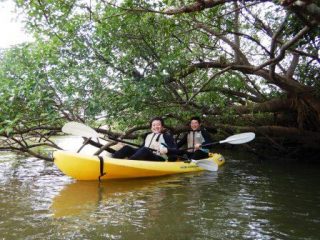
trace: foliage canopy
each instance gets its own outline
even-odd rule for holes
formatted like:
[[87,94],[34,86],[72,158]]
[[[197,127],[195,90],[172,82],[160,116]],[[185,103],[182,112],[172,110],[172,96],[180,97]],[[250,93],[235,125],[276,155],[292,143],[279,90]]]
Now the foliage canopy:
[[[305,5],[297,6],[294,1],[187,1],[183,3],[175,1],[89,1],[75,0],[53,1],[16,1],[18,8],[29,16],[26,25],[35,34],[36,42],[15,47],[1,52],[0,78],[2,83],[0,87],[0,119],[1,135],[7,140],[2,145],[12,147],[12,135],[30,133],[35,129],[58,131],[63,123],[70,120],[96,122],[99,118],[101,123],[115,125],[121,130],[143,124],[154,115],[166,116],[169,125],[178,126],[172,130],[179,133],[179,126],[184,126],[187,119],[193,115],[202,115],[206,126],[228,132],[254,130],[263,136],[289,138],[303,132],[306,138],[319,141],[320,112],[319,65],[320,32],[317,11],[309,11],[310,4],[319,10],[319,1],[302,1]],[[299,7],[305,14],[297,14]],[[24,145],[20,150],[30,148]],[[41,138],[45,132],[38,133]]]

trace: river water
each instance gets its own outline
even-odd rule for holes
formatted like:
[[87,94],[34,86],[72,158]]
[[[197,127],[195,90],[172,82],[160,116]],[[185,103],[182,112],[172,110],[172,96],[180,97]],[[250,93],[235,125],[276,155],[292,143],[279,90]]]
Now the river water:
[[[106,182],[100,184],[96,181],[76,181],[62,174],[52,163],[33,158],[20,156],[6,152],[0,152],[0,239],[133,239],[287,239],[320,239],[320,206],[319,165],[311,165],[300,163],[292,163],[262,162],[247,155],[237,153],[233,150],[224,152],[226,163],[218,172],[204,172],[156,178]],[[75,139],[59,139],[61,144],[73,148]]]

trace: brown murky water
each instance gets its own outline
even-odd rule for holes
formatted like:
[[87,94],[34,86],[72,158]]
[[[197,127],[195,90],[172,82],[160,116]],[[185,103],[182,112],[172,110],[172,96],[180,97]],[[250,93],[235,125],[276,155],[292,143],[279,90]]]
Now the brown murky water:
[[[0,239],[182,239],[320,239],[320,203],[319,166],[295,163],[291,164],[263,163],[244,155],[241,156],[231,152],[224,153],[227,159],[226,164],[217,173],[209,172],[186,174],[157,178],[131,180],[99,183],[75,181],[63,175],[53,164],[36,159],[18,156],[12,153],[0,152]],[[62,137],[59,141],[68,148],[74,148],[79,139],[69,138],[67,142]]]

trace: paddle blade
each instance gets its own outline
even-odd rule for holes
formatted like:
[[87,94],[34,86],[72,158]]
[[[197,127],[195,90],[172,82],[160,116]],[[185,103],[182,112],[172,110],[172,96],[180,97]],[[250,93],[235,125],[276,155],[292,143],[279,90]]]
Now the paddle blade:
[[192,160],[190,161],[194,163],[198,166],[206,170],[210,171],[214,171],[214,172],[218,170],[218,164],[212,161],[213,160],[204,159],[202,160]]
[[99,135],[95,130],[88,126],[78,122],[67,122],[62,128],[62,132],[73,135],[85,137],[90,138],[99,138]]
[[221,143],[238,144],[241,144],[246,143],[253,140],[255,137],[255,133],[251,132],[246,132],[248,133],[244,133],[233,135],[224,140],[218,142]]

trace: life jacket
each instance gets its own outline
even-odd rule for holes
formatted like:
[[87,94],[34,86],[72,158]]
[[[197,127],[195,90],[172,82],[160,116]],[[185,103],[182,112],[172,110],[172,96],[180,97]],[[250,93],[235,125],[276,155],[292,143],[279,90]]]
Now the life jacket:
[[188,135],[187,136],[187,144],[188,148],[193,148],[192,149],[188,149],[189,152],[193,152],[196,150],[194,149],[193,149],[195,145],[197,144],[201,144],[205,142],[205,140],[202,134],[201,130],[197,130],[199,131],[189,131]]
[[152,149],[157,150],[157,152],[154,152],[155,154],[160,155],[159,151],[161,147],[163,148],[166,143],[165,141],[162,133],[151,133],[146,136],[144,146]]

